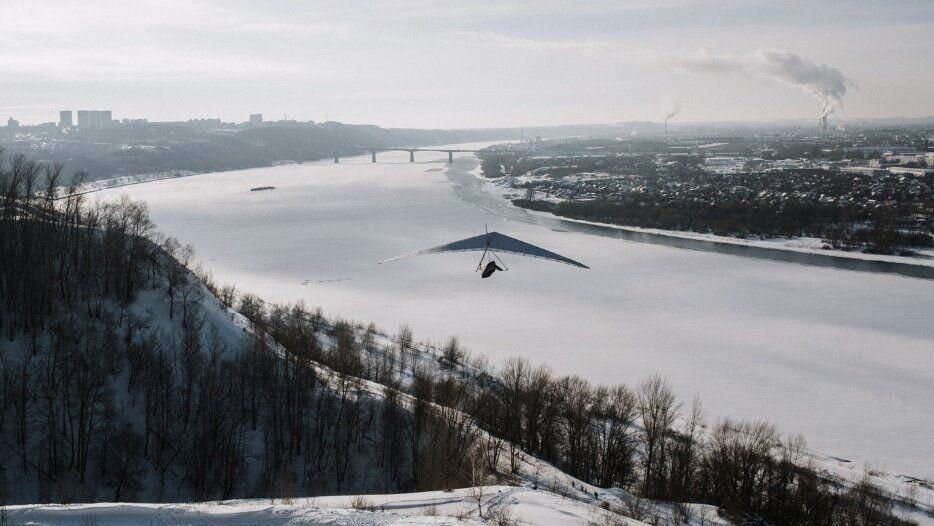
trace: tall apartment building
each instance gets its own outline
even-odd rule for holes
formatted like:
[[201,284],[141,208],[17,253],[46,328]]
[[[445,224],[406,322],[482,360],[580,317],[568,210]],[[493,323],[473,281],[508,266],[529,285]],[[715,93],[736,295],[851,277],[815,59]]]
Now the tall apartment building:
[[78,127],[83,129],[87,129],[91,127],[90,114],[91,112],[87,110],[77,110],[77,123]]
[[62,128],[69,128],[73,127],[73,112],[70,110],[64,110],[60,112],[59,126]]
[[101,129],[111,127],[113,123],[112,114],[112,110],[78,110],[78,127],[84,129]]

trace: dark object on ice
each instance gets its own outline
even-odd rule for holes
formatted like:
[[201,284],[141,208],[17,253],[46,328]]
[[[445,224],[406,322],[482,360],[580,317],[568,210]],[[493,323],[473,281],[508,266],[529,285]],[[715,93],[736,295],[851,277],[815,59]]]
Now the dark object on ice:
[[277,188],[273,186],[262,186],[260,187],[254,187],[249,190],[255,192],[258,191],[273,190]]
[[483,271],[481,275],[482,278],[487,278],[491,276],[496,270],[503,271],[504,269],[498,266],[494,260],[490,260],[487,264]]

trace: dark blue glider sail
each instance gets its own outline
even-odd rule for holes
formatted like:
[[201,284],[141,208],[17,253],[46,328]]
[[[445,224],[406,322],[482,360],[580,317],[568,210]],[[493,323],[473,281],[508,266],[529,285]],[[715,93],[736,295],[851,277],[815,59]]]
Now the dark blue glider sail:
[[380,262],[385,263],[413,256],[426,255],[450,252],[486,251],[507,253],[555,261],[582,268],[588,269],[589,267],[577,261],[497,232],[491,232],[468,238],[409,254],[393,258]]

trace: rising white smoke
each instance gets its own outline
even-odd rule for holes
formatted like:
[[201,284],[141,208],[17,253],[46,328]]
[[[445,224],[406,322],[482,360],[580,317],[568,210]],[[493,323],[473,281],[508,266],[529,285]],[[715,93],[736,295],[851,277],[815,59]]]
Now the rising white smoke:
[[816,97],[821,103],[821,116],[826,116],[842,106],[848,87],[856,85],[839,70],[825,64],[817,64],[794,53],[776,50],[758,50],[745,55],[714,55],[707,53],[690,57],[680,57],[672,61],[674,66],[691,71],[714,74],[738,72],[775,79],[802,88]]

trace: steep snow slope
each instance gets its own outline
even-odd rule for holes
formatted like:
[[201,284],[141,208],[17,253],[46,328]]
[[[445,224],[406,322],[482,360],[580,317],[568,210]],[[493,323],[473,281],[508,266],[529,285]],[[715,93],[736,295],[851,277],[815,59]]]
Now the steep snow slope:
[[[674,516],[679,510],[667,503],[640,502],[620,489],[604,489],[585,484],[541,460],[523,456],[518,480],[522,487],[485,487],[481,506],[487,519],[481,519],[477,513],[476,490],[471,488],[453,491],[373,496],[358,500],[350,496],[298,499],[290,503],[244,500],[197,504],[106,504],[13,506],[5,510],[6,518],[15,524],[137,524],[141,523],[170,524],[434,524],[486,524],[497,510],[525,524],[576,524],[601,523],[607,514],[602,508],[623,509],[643,508],[639,515],[648,520],[656,516],[666,518]],[[249,323],[243,316],[226,308],[204,288],[196,300],[207,321],[229,350],[236,351],[247,340]],[[175,322],[169,320],[165,293],[161,290],[143,290],[128,310],[138,315],[147,315],[152,325],[169,331]],[[895,495],[908,496],[908,488],[918,487],[914,497],[923,508],[930,510],[934,491],[922,481],[900,479],[878,472],[872,479]],[[854,468],[843,460],[815,454],[807,461],[848,483],[858,481],[866,469]],[[715,510],[708,506],[690,505],[691,517],[706,524],[717,524]],[[426,364],[438,364],[438,348],[419,343],[417,359]],[[356,388],[378,398],[383,395],[382,385],[360,380]],[[380,352],[395,343],[385,334],[380,332],[373,352]],[[315,366],[322,379],[334,379],[334,372],[322,365]],[[467,367],[448,374],[478,374],[476,369]],[[625,521],[615,514],[610,517],[622,524],[642,524],[636,521]],[[325,330],[320,336],[322,345],[332,344]],[[366,506],[374,511],[354,509]]]
[[[502,487],[486,490],[486,497],[491,502],[508,503],[518,517],[532,524],[588,524],[600,521],[604,512],[600,506],[610,505],[612,509],[629,511],[641,507],[646,518],[672,518],[678,511],[671,503],[641,501],[620,488],[605,489],[588,484],[563,472],[549,463],[527,455],[522,455],[517,479],[524,488]],[[896,475],[811,450],[807,452],[800,462],[845,485],[856,484],[865,477],[888,493],[896,503],[897,510],[924,526],[934,525],[934,488],[929,481]],[[475,489],[468,488],[452,492],[433,492],[367,497],[369,504],[385,510],[405,509],[411,511],[428,512],[437,507],[441,515],[463,516],[459,509],[466,500],[476,508]],[[414,342],[412,358],[442,374],[463,378],[490,374],[469,364],[461,364],[449,370],[441,366],[441,349],[429,342]],[[247,333],[249,323],[242,315],[221,306],[219,301],[207,294],[204,306],[206,311],[210,310],[218,323],[236,327],[230,333]],[[689,515],[703,524],[720,524],[714,507],[688,503]],[[310,499],[324,507],[350,508],[353,495]],[[378,330],[376,343],[369,352],[379,356],[398,343],[388,334]],[[358,380],[355,387],[375,398],[383,397],[383,386],[372,381]],[[315,370],[320,377],[336,386],[337,374],[326,366],[315,364]],[[319,334],[322,346],[334,345],[326,330]],[[501,471],[508,472],[508,461],[503,457]],[[281,353],[286,351],[271,340],[272,347]],[[412,380],[408,374],[402,377],[403,385]],[[358,325],[356,330],[363,331],[363,327]],[[325,326],[333,326],[325,321]]]

